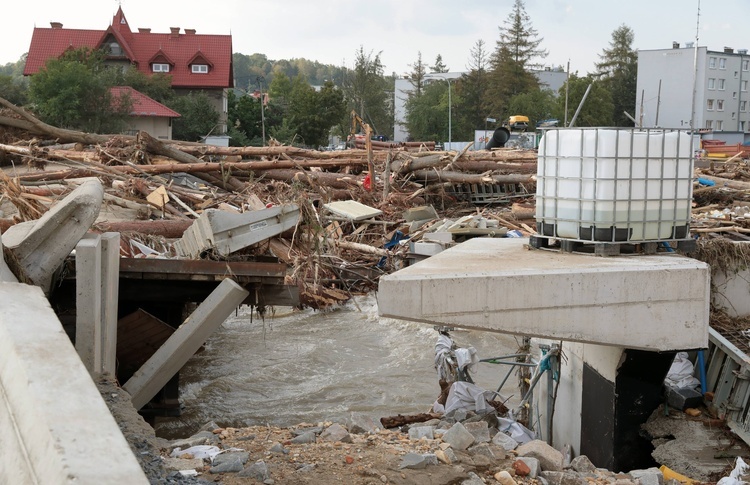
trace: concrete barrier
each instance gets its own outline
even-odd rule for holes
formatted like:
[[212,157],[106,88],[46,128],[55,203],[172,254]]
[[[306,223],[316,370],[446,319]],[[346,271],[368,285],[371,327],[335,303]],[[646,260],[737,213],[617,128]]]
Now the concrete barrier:
[[0,483],[89,484],[115,483],[144,484],[148,481],[96,387],[40,288],[17,283],[0,282],[0,422],[0,442],[4,451],[0,454]]

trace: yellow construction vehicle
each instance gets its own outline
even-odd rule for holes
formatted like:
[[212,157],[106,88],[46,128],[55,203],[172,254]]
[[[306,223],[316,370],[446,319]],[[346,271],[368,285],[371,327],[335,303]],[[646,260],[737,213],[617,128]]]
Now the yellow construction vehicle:
[[506,127],[509,131],[514,132],[523,132],[527,130],[529,125],[529,119],[527,116],[519,115],[509,116],[508,120],[504,121],[502,126]]

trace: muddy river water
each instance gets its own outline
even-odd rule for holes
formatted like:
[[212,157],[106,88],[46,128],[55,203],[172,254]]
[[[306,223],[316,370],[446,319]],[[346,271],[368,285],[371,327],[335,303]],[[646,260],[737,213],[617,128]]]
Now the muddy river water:
[[[180,398],[183,408],[181,418],[162,418],[156,423],[157,434],[166,438],[186,437],[211,419],[222,426],[238,427],[263,424],[284,426],[326,420],[343,421],[356,411],[376,417],[429,411],[439,390],[434,365],[434,349],[438,334],[431,325],[401,321],[378,317],[375,296],[358,298],[336,309],[324,312],[308,310],[277,309],[275,314],[260,318],[245,307],[229,318],[209,340],[202,351],[195,355],[180,373]],[[461,330],[451,334],[458,345],[476,347],[480,359],[516,352],[518,344],[513,336]],[[480,363],[474,375],[477,384],[488,389],[495,389],[506,372],[506,366]],[[511,377],[503,390],[505,397],[516,393],[516,377]]]

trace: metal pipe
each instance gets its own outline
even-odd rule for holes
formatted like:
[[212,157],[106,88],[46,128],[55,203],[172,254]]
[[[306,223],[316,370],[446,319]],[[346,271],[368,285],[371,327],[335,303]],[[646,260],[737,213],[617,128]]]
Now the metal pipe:
[[568,126],[569,128],[573,126],[578,116],[587,97],[589,93],[593,83],[590,83],[587,88],[581,100],[575,113]]

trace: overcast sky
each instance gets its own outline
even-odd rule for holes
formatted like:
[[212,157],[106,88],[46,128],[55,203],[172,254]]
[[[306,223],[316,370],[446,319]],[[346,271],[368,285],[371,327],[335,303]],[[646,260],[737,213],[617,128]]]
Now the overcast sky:
[[[153,32],[168,33],[170,27],[193,28],[200,34],[232,34],[234,51],[245,54],[264,53],[271,60],[301,58],[352,68],[356,51],[362,46],[366,52],[380,53],[386,73],[406,74],[421,50],[423,62],[432,65],[437,54],[441,54],[445,64],[453,71],[465,71],[470,49],[481,38],[492,51],[498,38],[498,30],[511,12],[514,0],[385,0],[357,2],[341,0],[179,0],[121,0],[122,7],[131,28],[150,27]],[[695,40],[699,0],[525,0],[526,11],[550,55],[542,62],[554,66],[570,64],[571,71],[582,75],[592,71],[603,49],[609,45],[613,31],[623,23],[634,30],[636,49],[670,48],[674,40],[683,44]],[[62,22],[65,28],[106,29],[118,7],[117,0],[26,0],[15,2],[0,15],[0,65],[16,61],[28,50],[34,26],[48,27],[51,21]],[[750,0],[701,0],[699,44],[713,50],[750,48],[747,22],[750,17]]]

